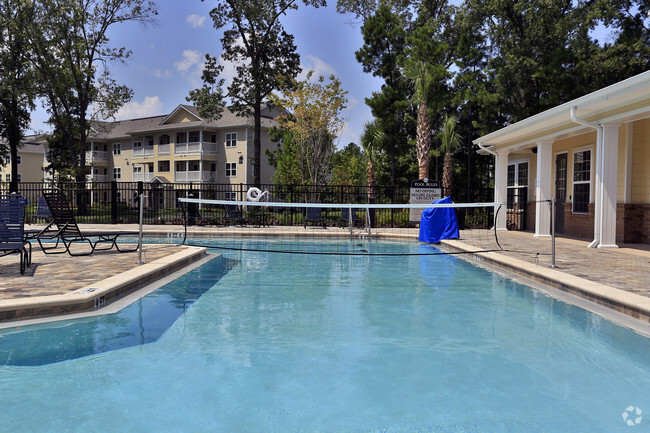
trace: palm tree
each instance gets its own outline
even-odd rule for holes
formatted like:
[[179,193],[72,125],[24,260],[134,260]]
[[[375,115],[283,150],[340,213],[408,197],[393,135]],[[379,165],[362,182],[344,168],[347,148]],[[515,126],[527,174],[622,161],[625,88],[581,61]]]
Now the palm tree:
[[441,143],[439,150],[444,152],[444,156],[442,182],[443,189],[448,196],[452,196],[453,190],[453,181],[452,170],[451,153],[460,147],[461,141],[461,136],[457,133],[455,129],[457,122],[456,116],[448,116],[446,113],[443,120],[442,130],[438,133]]
[[385,139],[385,134],[379,127],[374,120],[372,122],[368,122],[364,125],[364,129],[360,139],[361,145],[367,157],[367,174],[368,198],[374,197],[375,191],[375,183],[374,164],[376,153],[377,144]]
[[405,75],[414,81],[415,87],[415,92],[412,98],[413,102],[419,105],[417,120],[417,136],[416,145],[419,174],[419,179],[429,178],[429,162],[431,142],[430,141],[430,128],[428,115],[427,96],[430,86],[434,79],[432,69],[430,65],[423,61],[412,61],[406,64]]

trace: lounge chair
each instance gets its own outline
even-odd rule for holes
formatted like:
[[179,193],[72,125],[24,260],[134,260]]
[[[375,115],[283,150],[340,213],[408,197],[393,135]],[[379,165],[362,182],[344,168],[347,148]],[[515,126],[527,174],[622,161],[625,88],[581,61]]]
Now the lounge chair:
[[0,256],[4,256],[15,253],[20,254],[20,273],[24,275],[26,267],[31,266],[31,245],[25,238],[24,230],[25,208],[27,202],[25,198],[21,196],[1,196],[0,201]]
[[[350,224],[357,227],[361,227],[362,221],[356,214],[356,209],[352,208],[341,208],[341,214],[339,223],[339,227],[348,227]],[[351,215],[351,220],[350,218]]]
[[229,225],[233,224],[245,225],[246,221],[244,217],[243,213],[240,207],[236,205],[224,205],[226,213],[226,224]]
[[307,207],[305,215],[303,221],[304,228],[306,229],[308,223],[322,225],[323,228],[326,229],[326,222],[322,215],[322,211],[320,207]]
[[[120,252],[129,252],[136,251],[138,247],[130,249],[120,249],[116,241],[119,236],[136,236],[140,232],[116,231],[96,232],[83,234],[78,226],[76,220],[65,195],[59,188],[43,189],[43,194],[52,215],[52,220],[47,227],[34,236],[45,254],[59,254],[67,252],[70,256],[81,256],[90,255],[96,250],[109,250],[113,248]],[[70,249],[72,243],[87,242],[91,250],[80,253],[73,253]],[[42,240],[56,240],[55,246],[47,246],[43,244]],[[97,248],[98,244],[108,244],[108,248]],[[64,250],[58,249],[59,243],[63,244]]]

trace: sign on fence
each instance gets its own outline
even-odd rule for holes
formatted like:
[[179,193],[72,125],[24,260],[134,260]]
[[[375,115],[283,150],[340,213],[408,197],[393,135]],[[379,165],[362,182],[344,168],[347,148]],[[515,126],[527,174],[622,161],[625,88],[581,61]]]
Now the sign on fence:
[[[420,204],[418,203],[427,204],[432,202],[435,200],[442,198],[442,191],[440,187],[440,182],[436,180],[430,180],[425,178],[425,179],[411,181],[410,194],[409,202],[413,204]],[[419,223],[422,211],[422,209],[410,209],[410,221],[413,223]]]

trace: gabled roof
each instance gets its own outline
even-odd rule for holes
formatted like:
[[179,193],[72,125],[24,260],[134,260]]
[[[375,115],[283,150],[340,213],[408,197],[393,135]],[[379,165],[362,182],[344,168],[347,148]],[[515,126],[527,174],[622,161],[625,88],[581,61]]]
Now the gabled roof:
[[472,142],[500,149],[508,148],[514,150],[519,148],[532,147],[537,142],[548,140],[556,140],[588,132],[594,130],[587,127],[573,122],[570,116],[571,108],[575,107],[576,118],[590,122],[605,123],[616,123],[627,122],[643,118],[650,117],[650,71],[648,71],[553,108],[481,137]]
[[[201,118],[196,107],[181,104],[169,114],[142,118],[130,119],[111,122],[93,122],[91,139],[100,140],[129,139],[134,136],[140,135],[157,134],[174,131],[189,130],[214,130],[228,128],[253,126],[253,117],[243,117],[239,116],[228,108],[224,108],[221,118],[215,121],[208,121]],[[269,112],[261,118],[262,128],[267,129],[277,124]],[[173,123],[169,122],[179,113],[188,113],[194,120]]]
[[203,119],[199,116],[198,111],[194,106],[187,105],[181,104],[169,114],[166,118],[162,120],[161,125],[167,124],[175,115],[182,111],[189,113],[193,117],[194,117],[196,121],[203,121]]

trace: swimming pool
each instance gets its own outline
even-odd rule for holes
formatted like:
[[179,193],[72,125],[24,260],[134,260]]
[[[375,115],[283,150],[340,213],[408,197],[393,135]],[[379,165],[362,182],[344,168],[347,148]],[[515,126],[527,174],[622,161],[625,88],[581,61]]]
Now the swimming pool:
[[[0,393],[2,400],[0,431],[159,432],[593,432],[629,431],[626,421],[639,422],[642,429],[650,420],[636,414],[636,408],[650,411],[650,350],[647,338],[453,256],[319,256],[219,250],[223,255],[115,315],[0,332]],[[46,344],[63,349],[39,351]],[[415,244],[403,248],[424,248]]]

